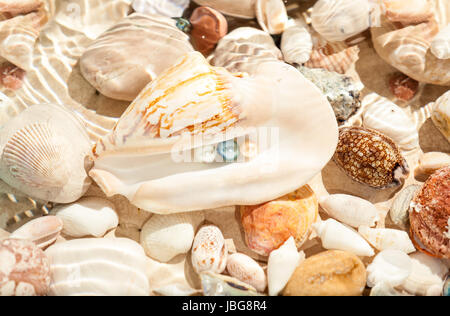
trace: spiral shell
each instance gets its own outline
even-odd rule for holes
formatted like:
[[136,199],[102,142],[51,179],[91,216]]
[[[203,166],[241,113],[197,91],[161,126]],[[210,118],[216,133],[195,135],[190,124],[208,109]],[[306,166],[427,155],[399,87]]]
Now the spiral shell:
[[436,35],[431,43],[431,51],[437,58],[442,59],[450,59],[450,24],[449,24],[444,28]]
[[437,99],[433,107],[432,120],[435,125],[450,143],[450,90],[443,95]]
[[228,251],[222,233],[218,227],[211,225],[208,225],[201,227],[195,236],[192,248],[192,263],[194,270],[198,273],[209,271],[216,273],[220,273],[224,271],[226,267]]
[[267,282],[266,276],[262,268],[255,260],[248,256],[244,254],[239,253],[235,253],[228,256],[226,268],[228,272],[231,276],[236,278],[241,281],[251,285],[259,292],[263,292],[266,288]]
[[393,229],[383,228],[370,228],[366,226],[360,226],[357,231],[373,246],[378,250],[381,251],[390,249],[395,250],[399,250],[408,253],[415,252],[416,250],[408,235],[405,231]]
[[307,62],[310,58],[312,51],[313,45],[312,38],[307,28],[300,25],[296,25],[288,28],[283,32],[281,42],[281,49],[285,62],[292,64],[302,64]]
[[273,34],[278,34],[283,33],[287,23],[288,19],[286,8],[282,0],[256,0],[255,7],[256,16],[259,24],[264,31]]
[[379,283],[386,283],[394,287],[402,284],[409,276],[412,270],[412,261],[408,255],[401,251],[397,250],[384,250],[378,254],[367,268],[367,284],[369,287],[373,287]]
[[20,239],[26,239],[31,241],[35,243],[41,249],[45,248],[54,242],[55,242],[63,228],[63,221],[59,218],[55,216],[44,216],[46,217],[37,218],[25,224],[11,234],[9,238]]

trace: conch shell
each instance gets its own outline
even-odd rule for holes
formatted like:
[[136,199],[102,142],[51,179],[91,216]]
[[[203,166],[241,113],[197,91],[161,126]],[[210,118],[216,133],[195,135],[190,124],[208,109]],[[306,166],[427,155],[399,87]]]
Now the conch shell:
[[[113,130],[96,144],[93,149],[95,165],[90,174],[108,196],[119,194],[126,196],[133,204],[145,210],[158,213],[167,213],[197,210],[232,205],[253,205],[277,198],[303,185],[322,169],[332,156],[337,144],[338,133],[336,120],[330,105],[313,84],[304,78],[295,68],[281,62],[269,62],[261,64],[253,76],[243,78],[232,75],[222,68],[211,67],[199,52],[194,52],[185,56],[146,87],[121,117]],[[192,148],[223,142],[234,138],[251,136],[256,131],[258,135],[263,131],[273,139],[268,146],[258,146],[258,156],[241,163],[193,163],[191,157]],[[303,115],[292,115],[300,111]],[[298,103],[299,99],[309,101]]]

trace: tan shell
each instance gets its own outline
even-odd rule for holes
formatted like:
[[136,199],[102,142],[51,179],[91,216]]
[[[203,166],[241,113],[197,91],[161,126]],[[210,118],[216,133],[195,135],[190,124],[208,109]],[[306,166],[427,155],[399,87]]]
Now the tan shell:
[[406,2],[402,0],[382,0],[381,3],[385,12],[386,17],[393,22],[398,22],[404,24],[416,24],[428,21],[433,15],[432,1],[428,0],[410,0]]
[[255,16],[255,11],[254,7],[255,3],[255,0],[238,0],[240,1],[232,0],[192,0],[197,4],[203,6],[208,6],[224,14],[236,17],[247,19],[253,19]]
[[278,34],[283,33],[288,21],[288,17],[287,13],[286,8],[282,0],[256,0],[255,8],[256,12],[256,16],[259,24],[262,29],[267,32],[271,34]]
[[243,282],[249,284],[255,288],[259,292],[264,292],[267,284],[267,281],[265,273],[261,266],[253,259],[248,256],[244,254],[239,253],[235,253],[228,256],[226,268],[229,274],[234,277]]
[[55,216],[46,216],[39,218],[35,219],[25,224],[11,234],[9,238],[22,239],[26,239],[34,242],[41,249],[45,248],[55,242],[63,228],[63,224],[62,220]]
[[419,159],[419,164],[415,171],[415,177],[424,177],[426,178],[438,170],[442,168],[450,165],[450,154],[446,153],[438,152],[428,152],[421,155]]
[[198,273],[209,271],[216,273],[222,273],[226,267],[228,251],[224,238],[219,228],[213,225],[207,225],[202,227],[201,227],[195,236],[192,248],[192,263],[194,270]]
[[433,108],[432,119],[435,125],[446,138],[450,143],[450,91],[447,92],[435,101]]

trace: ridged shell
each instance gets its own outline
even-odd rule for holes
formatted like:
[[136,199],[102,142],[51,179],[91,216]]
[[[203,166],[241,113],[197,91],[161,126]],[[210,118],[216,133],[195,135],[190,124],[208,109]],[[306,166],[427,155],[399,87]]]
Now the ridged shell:
[[190,0],[133,0],[132,4],[132,8],[138,13],[147,14],[156,14],[168,17],[180,17],[183,15],[183,11],[189,6]]
[[214,273],[210,271],[200,273],[200,277],[204,296],[258,296],[256,289],[246,283],[242,282],[235,278],[227,276]]
[[63,221],[64,225],[62,233],[72,237],[80,237],[89,236],[100,237],[104,236],[106,232],[118,226],[119,220],[118,216],[115,210],[115,206],[109,201],[105,199],[97,197],[84,197],[75,203],[68,205],[63,205],[55,207],[52,211],[52,213]]
[[274,250],[278,248],[287,240],[293,236],[298,248],[307,240],[312,230],[312,224],[317,220],[318,214],[318,203],[317,198],[313,190],[307,184],[299,189],[289,194],[277,199],[260,205],[250,206],[240,206],[242,224],[245,232],[245,236],[248,247],[260,255],[268,256]]
[[21,239],[26,239],[31,241],[35,243],[41,249],[45,248],[54,242],[55,242],[63,228],[63,224],[62,220],[55,216],[46,216],[32,220],[13,232],[10,236],[10,238]]
[[333,194],[319,200],[321,206],[326,212],[330,216],[341,222],[353,227],[366,226],[370,227],[376,225],[374,224],[380,220],[377,208],[369,201],[354,196],[343,194]]
[[449,59],[450,57],[450,24],[444,28],[436,35],[431,43],[431,51],[437,58],[442,59]]
[[140,241],[147,255],[156,260],[163,262],[167,262],[179,254],[186,253],[191,249],[197,227],[204,220],[204,216],[200,213],[178,213],[163,215],[155,214],[143,225],[140,235]]
[[284,31],[288,21],[288,17],[287,13],[286,8],[282,0],[256,0],[255,7],[256,16],[259,24],[262,29],[266,32],[273,34],[280,34]]
[[228,256],[227,261],[226,268],[229,274],[234,277],[243,282],[249,284],[255,288],[259,292],[264,292],[267,284],[267,281],[265,273],[261,266],[252,258],[244,254],[239,253],[235,253]]
[[446,138],[450,143],[450,91],[447,92],[435,101],[433,108],[432,119],[435,125]]
[[413,199],[415,192],[422,186],[418,185],[409,185],[402,190],[394,199],[390,208],[389,215],[393,223],[402,228],[402,229],[406,229],[409,225],[409,209],[412,198]]
[[410,0],[406,2],[402,0],[382,0],[381,3],[385,12],[386,17],[393,22],[398,22],[404,24],[418,24],[427,21],[432,18],[433,14],[433,9],[430,0]]
[[270,296],[277,296],[283,289],[291,277],[298,265],[305,259],[304,251],[298,252],[294,238],[290,237],[282,246],[277,249],[272,251],[269,256],[267,268],[268,290]]
[[401,150],[406,151],[416,149],[419,145],[419,136],[415,125],[411,118],[399,107],[394,103],[385,98],[380,96],[375,93],[373,93],[366,96],[362,101],[362,106],[365,110],[362,117],[363,119],[363,126],[377,131],[387,136],[393,140]]
[[283,54],[284,61],[291,64],[302,64],[307,62],[310,58],[312,51],[313,45],[312,38],[307,28],[303,26],[299,25],[288,27],[283,33],[281,41],[281,50]]
[[393,229],[383,228],[370,228],[366,226],[359,226],[358,232],[373,246],[380,251],[391,249],[389,250],[399,250],[408,253],[415,252],[416,250],[408,235],[405,231]]
[[72,240],[54,244],[45,251],[51,262],[51,281],[49,294],[53,296],[89,295],[134,296],[146,296],[150,294],[149,283],[146,275],[147,261],[143,248],[137,243],[127,238],[85,238]]
[[358,127],[346,127],[340,129],[339,141],[336,152],[333,159],[344,172],[355,181],[380,189],[390,187],[394,187],[400,185],[405,178],[409,175],[409,168],[405,159],[400,152],[396,144],[388,137],[376,131]]
[[191,257],[194,270],[198,273],[209,271],[216,273],[221,273],[225,270],[227,261],[228,252],[222,232],[216,226],[210,225],[202,226],[195,236],[193,244]]
[[9,185],[32,197],[48,201],[63,203],[70,203],[81,197],[86,191],[91,182],[86,172],[90,169],[92,163],[88,158],[91,145],[84,126],[73,113],[60,106],[52,105],[36,105],[28,108],[5,124],[0,135],[0,149],[2,154],[0,164],[0,177]]
[[330,219],[313,224],[314,229],[321,240],[323,248],[331,250],[340,250],[349,252],[359,256],[366,256],[370,257],[374,255],[374,252],[372,248],[357,232],[333,219]]
[[378,254],[367,268],[367,284],[369,287],[373,287],[379,283],[386,283],[394,287],[402,284],[409,276],[412,270],[412,261],[408,255],[401,251],[397,250],[384,250]]
[[428,177],[435,172],[443,167],[450,166],[450,154],[446,153],[438,152],[428,152],[421,155],[419,159],[419,165],[415,168],[415,177]]
[[192,0],[197,4],[203,6],[207,6],[219,11],[224,14],[240,18],[249,19],[253,19],[255,16],[255,10],[254,8],[255,4],[255,0],[238,0],[240,1],[232,0]]

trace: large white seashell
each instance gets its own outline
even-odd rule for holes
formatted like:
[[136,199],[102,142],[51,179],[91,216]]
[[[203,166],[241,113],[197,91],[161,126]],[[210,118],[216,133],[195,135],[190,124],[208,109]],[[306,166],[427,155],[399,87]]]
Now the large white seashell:
[[212,8],[226,15],[242,18],[249,19],[253,19],[255,16],[255,8],[254,8],[256,0],[238,0],[240,1],[232,0],[192,0],[197,4],[203,6],[207,6]]
[[278,34],[283,33],[288,21],[288,17],[286,9],[283,0],[256,0],[255,8],[256,12],[256,16],[259,24],[262,29],[267,32],[271,34]]
[[436,126],[445,137],[450,143],[450,91],[448,91],[437,100],[436,101],[433,107],[432,120]]
[[303,251],[299,253],[297,249],[296,244],[292,235],[282,246],[270,253],[268,261],[267,273],[269,296],[277,296],[284,288],[297,267],[305,258]]
[[261,266],[252,258],[244,254],[239,253],[235,253],[228,256],[226,267],[227,270],[230,275],[245,283],[249,284],[255,288],[258,292],[262,292],[266,289],[267,281],[265,273]]
[[436,35],[431,43],[431,48],[430,46],[431,51],[437,58],[442,59],[449,59],[450,57],[450,24],[449,24],[444,28]]
[[80,237],[89,236],[100,237],[104,236],[107,231],[118,226],[119,220],[118,216],[115,211],[115,207],[112,203],[105,199],[97,197],[85,197],[70,205],[63,205],[55,207],[52,211],[52,214],[54,214],[63,221],[64,225],[62,233],[72,237]]
[[96,295],[119,296],[149,295],[150,291],[149,284],[146,274],[147,257],[139,244],[127,238],[84,238],[54,244],[45,251],[51,262],[51,281],[49,294],[56,296],[81,295]]
[[328,215],[352,227],[358,227],[362,225],[372,227],[379,219],[378,209],[369,201],[354,196],[343,194],[334,194],[320,199],[320,206],[326,211]]
[[444,280],[444,276],[448,273],[448,269],[444,263],[440,260],[429,256],[421,252],[417,252],[410,255],[412,262],[412,270],[408,278],[401,284],[400,288],[414,295],[440,296],[442,292],[442,288]]
[[45,248],[54,242],[55,242],[63,228],[63,224],[62,220],[55,216],[44,216],[46,217],[37,218],[28,222],[13,232],[10,236],[10,238],[23,239],[31,240],[41,249]]
[[167,262],[179,254],[186,253],[191,249],[197,227],[204,219],[203,213],[177,213],[175,214],[161,215],[157,214],[153,215],[144,225],[141,230],[140,239],[141,244],[146,252],[146,254],[152,258],[161,262]]
[[373,246],[378,250],[381,251],[390,249],[402,251],[406,253],[410,253],[416,251],[416,250],[410,239],[408,235],[405,231],[383,228],[370,228],[366,226],[359,226],[358,232]]
[[412,261],[408,255],[401,251],[397,250],[384,250],[378,254],[367,268],[367,284],[369,287],[373,287],[379,283],[386,283],[394,287],[402,284],[409,276],[412,270]]
[[185,9],[189,6],[190,0],[134,0],[132,3],[132,7],[136,12],[144,14],[157,14],[169,17],[181,17]]
[[415,125],[411,118],[399,107],[397,105],[386,98],[382,97],[375,93],[371,93],[362,99],[362,106],[365,110],[362,117],[364,127],[376,130],[391,138],[399,147],[402,150],[407,151],[415,149],[419,146],[419,136]]
[[0,134],[0,150],[1,154],[0,169],[0,178],[9,185],[32,197],[48,201],[63,203],[70,203],[81,197],[86,191],[91,182],[87,174],[92,163],[88,156],[91,146],[85,127],[77,117],[62,106],[48,104],[29,107],[4,125]]
[[224,271],[226,266],[228,251],[224,238],[219,228],[213,225],[207,225],[200,228],[195,237],[192,247],[192,263],[194,270],[198,273],[209,271],[216,273],[220,273]]
[[[200,53],[196,52],[185,56],[145,88],[122,116],[113,130],[96,144],[93,150],[95,165],[90,174],[108,196],[122,194],[138,207],[156,213],[182,212],[233,205],[255,205],[288,193],[303,185],[323,168],[333,154],[337,144],[338,135],[336,119],[328,101],[311,82],[307,80],[293,67],[281,62],[267,62],[260,65],[252,77],[233,76],[224,69],[211,67]],[[191,148],[218,143],[238,137],[252,136],[264,138],[266,146],[258,147],[258,155],[251,160],[240,163],[191,163]],[[298,103],[299,97],[308,101]],[[303,115],[291,115],[300,111]]]
[[295,25],[288,28],[283,32],[281,42],[281,49],[285,62],[292,64],[302,64],[307,62],[310,58],[312,51],[313,45],[312,38],[309,32],[306,27],[299,25]]
[[318,0],[314,6],[311,18],[312,25],[317,32],[330,42],[343,41],[364,31],[369,28],[371,19],[370,15],[371,11],[371,7],[368,0]]
[[253,75],[260,63],[267,61],[276,61],[282,59],[282,54],[275,44],[271,36],[265,32],[251,27],[240,27],[229,33],[220,40],[210,60],[212,65],[222,67],[233,73],[238,72],[245,72]]
[[317,234],[321,238],[322,245],[325,249],[334,250],[341,250],[350,252],[360,256],[373,256],[374,252],[372,248],[357,232],[333,219],[329,219],[325,221],[314,223],[313,226]]

